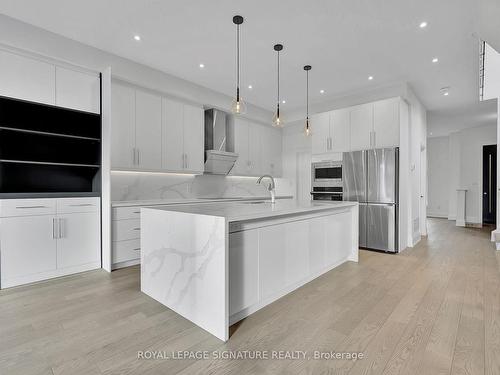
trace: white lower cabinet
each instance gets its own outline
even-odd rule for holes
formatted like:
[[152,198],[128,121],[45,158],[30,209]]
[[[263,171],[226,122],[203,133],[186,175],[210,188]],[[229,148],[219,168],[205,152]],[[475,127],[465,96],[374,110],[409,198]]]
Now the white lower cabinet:
[[229,299],[230,321],[234,322],[289,292],[299,286],[347,260],[353,250],[353,232],[351,231],[352,215],[350,211],[341,212],[323,216],[310,216],[287,222],[283,219],[253,224],[241,224],[237,232],[230,233],[229,240]]
[[238,312],[258,302],[259,298],[259,291],[258,272],[259,268],[258,251],[258,230],[249,230],[230,234],[231,252],[229,259],[229,268],[231,271],[229,275],[229,307],[230,315]]
[[57,199],[45,198],[43,199],[24,199],[4,200],[0,201],[0,245],[1,287],[5,288],[101,267],[100,214],[99,198],[63,198]]
[[25,216],[21,217],[9,217],[0,219],[1,231],[1,237],[0,241],[1,251],[1,271],[2,287],[11,280],[16,280],[30,275],[34,275],[56,270],[57,266],[56,251],[55,225],[53,216]]
[[87,264],[100,262],[100,246],[96,246],[100,241],[100,222],[95,212],[85,212],[81,213],[74,213],[62,215],[58,217],[60,234],[57,243],[57,264],[58,268],[64,268]]

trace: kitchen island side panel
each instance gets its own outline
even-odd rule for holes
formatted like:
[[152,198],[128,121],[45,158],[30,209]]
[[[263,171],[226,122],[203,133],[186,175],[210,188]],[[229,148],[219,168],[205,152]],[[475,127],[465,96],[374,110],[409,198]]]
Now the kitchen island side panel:
[[228,341],[228,292],[227,278],[228,274],[227,239],[227,224],[225,218],[212,216],[198,215],[180,212],[172,212],[143,208],[141,212],[141,291],[207,331],[222,340]]

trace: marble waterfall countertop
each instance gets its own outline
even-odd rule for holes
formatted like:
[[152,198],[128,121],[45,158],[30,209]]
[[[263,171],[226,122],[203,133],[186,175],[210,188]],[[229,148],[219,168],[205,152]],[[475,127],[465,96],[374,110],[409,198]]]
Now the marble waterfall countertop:
[[[274,205],[268,201],[240,201],[141,207],[141,291],[225,342],[229,339],[229,326],[328,271],[347,261],[358,261],[358,202],[302,202],[295,200],[278,200]],[[240,226],[239,230],[231,231],[230,226]],[[243,228],[243,224],[248,224],[253,228]]]
[[188,213],[190,214],[219,217],[225,218],[229,222],[260,219],[268,218],[272,217],[311,213],[321,211],[325,211],[342,208],[352,207],[359,204],[356,202],[345,202],[343,201],[323,203],[315,202],[303,202],[295,200],[286,200],[278,201],[273,205],[268,199],[263,201],[231,202],[225,202],[209,203],[201,205],[164,206],[152,207],[149,209]]
[[[116,207],[148,206],[170,205],[185,204],[207,203],[218,202],[248,201],[259,200],[265,200],[271,198],[268,196],[248,196],[246,197],[222,197],[184,198],[161,199],[143,200],[116,201],[112,201],[111,206]],[[284,196],[277,196],[276,199],[293,199],[293,196],[282,195]]]

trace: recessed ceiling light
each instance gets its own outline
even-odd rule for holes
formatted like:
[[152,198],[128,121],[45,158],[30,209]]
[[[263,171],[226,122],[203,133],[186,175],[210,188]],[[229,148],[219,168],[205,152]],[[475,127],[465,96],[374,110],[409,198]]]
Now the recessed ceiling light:
[[139,41],[141,40],[141,37],[138,35],[134,35],[134,40]]
[[252,85],[248,85],[248,89],[252,89],[254,87]]
[[199,67],[203,69],[205,66],[202,62],[201,64],[200,62]]
[[434,63],[436,63],[440,60],[436,57],[432,59],[433,64]]
[[431,131],[430,133],[431,137],[433,134]]
[[325,92],[326,91],[322,89],[321,91],[320,89],[320,94],[324,94]]
[[282,100],[282,104],[286,104],[286,100]]
[[441,93],[445,96],[449,96],[450,91],[450,87],[444,87],[440,89]]
[[373,80],[374,77],[373,76],[369,76],[368,79],[369,80]]
[[422,28],[423,28],[427,27],[427,23],[428,22],[424,21],[420,23],[419,27]]

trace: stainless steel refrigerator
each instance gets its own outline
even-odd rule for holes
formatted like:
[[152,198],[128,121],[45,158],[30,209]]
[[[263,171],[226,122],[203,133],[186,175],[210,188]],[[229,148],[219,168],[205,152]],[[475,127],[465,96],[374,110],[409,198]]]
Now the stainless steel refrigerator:
[[398,213],[399,209],[398,200],[399,193],[398,189],[399,181],[399,148],[375,149],[343,153],[343,200],[359,202],[359,243],[360,247],[391,252],[398,252]]

